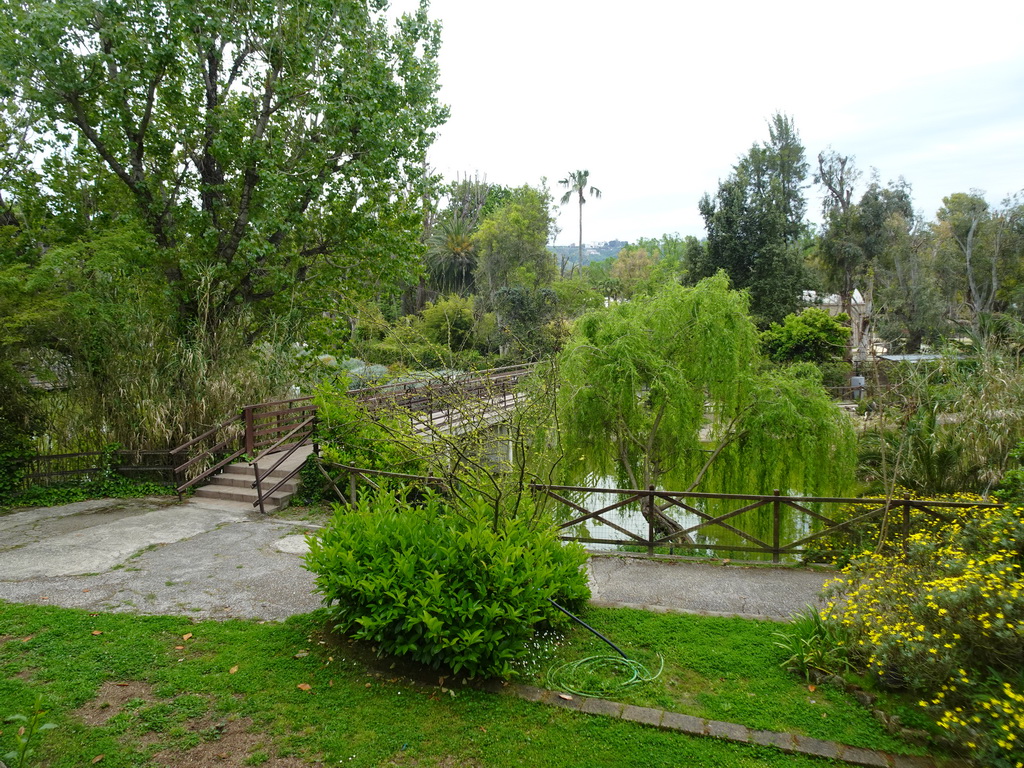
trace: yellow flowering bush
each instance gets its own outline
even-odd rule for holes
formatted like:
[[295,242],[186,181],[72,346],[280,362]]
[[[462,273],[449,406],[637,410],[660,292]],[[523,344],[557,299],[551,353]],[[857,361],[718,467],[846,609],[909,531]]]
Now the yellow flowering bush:
[[1000,508],[970,508],[962,510],[952,522],[923,522],[923,529],[910,536],[907,556],[866,552],[854,558],[830,588],[833,598],[825,613],[827,620],[845,626],[866,668],[884,685],[908,688],[950,737],[964,746],[985,765],[1024,767],[1024,714],[1024,506],[1012,505]]

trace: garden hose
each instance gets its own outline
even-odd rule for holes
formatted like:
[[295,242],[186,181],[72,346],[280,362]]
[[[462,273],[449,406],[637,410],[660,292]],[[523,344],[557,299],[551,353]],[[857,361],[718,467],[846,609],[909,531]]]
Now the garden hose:
[[660,667],[654,675],[640,662],[627,657],[625,653],[606,637],[560,605],[548,598],[552,605],[588,630],[616,651],[619,655],[592,656],[553,667],[548,670],[546,677],[548,686],[556,688],[570,694],[592,697],[603,697],[636,685],[653,681],[660,676],[664,668],[664,659],[659,655]]

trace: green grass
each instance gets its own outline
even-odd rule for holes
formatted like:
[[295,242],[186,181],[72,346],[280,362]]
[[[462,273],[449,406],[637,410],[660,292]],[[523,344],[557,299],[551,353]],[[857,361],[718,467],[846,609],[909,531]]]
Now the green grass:
[[[43,694],[48,719],[59,726],[45,735],[40,754],[51,768],[88,765],[100,754],[104,768],[144,767],[160,748],[184,750],[218,736],[216,727],[191,728],[199,717],[210,723],[248,717],[263,741],[248,755],[248,765],[285,755],[349,766],[405,765],[540,766],[755,766],[809,768],[824,762],[761,748],[681,735],[622,721],[574,713],[455,685],[453,697],[435,685],[420,685],[369,668],[359,650],[324,635],[324,615],[318,612],[277,624],[235,621],[194,623],[182,618],[87,613],[74,610],[0,603],[0,683],[0,717],[30,710],[37,694]],[[87,727],[72,712],[93,699],[103,682],[145,681],[155,693],[155,700],[133,700],[103,726]],[[749,688],[731,695],[721,691],[703,706],[709,715],[736,720],[768,705],[744,701]],[[734,628],[711,621],[701,638],[708,658],[719,655],[714,643]],[[628,611],[620,624],[602,611],[592,616],[618,635],[641,622]],[[0,755],[13,747],[13,733],[8,725],[0,737]],[[712,679],[717,662],[708,661],[699,679]],[[661,639],[677,634],[671,621],[657,633]],[[650,703],[662,702],[662,694],[651,693]],[[766,716],[768,726],[782,725]]]
[[[737,723],[757,729],[791,732],[856,746],[905,754],[924,754],[922,750],[889,735],[875,718],[848,693],[828,686],[814,686],[814,690],[779,666],[787,654],[775,645],[773,634],[783,628],[778,623],[676,614],[659,615],[641,610],[588,608],[581,618],[653,672],[659,670],[659,654],[664,660],[664,669],[658,679],[605,697],[710,719]],[[540,685],[549,685],[548,672],[556,665],[594,655],[614,655],[614,651],[582,627],[574,626],[556,647],[538,648],[538,659],[524,677]]]

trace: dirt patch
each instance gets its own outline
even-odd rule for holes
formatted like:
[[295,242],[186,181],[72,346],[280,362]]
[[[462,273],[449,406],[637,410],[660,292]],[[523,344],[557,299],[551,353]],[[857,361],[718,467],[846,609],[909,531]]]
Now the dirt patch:
[[[217,734],[213,738],[187,750],[168,749],[155,753],[151,759],[155,763],[176,768],[241,768],[247,765],[257,764],[266,768],[308,768],[308,762],[293,757],[281,758],[274,756],[276,749],[262,734],[251,731],[252,721],[248,718],[240,718],[212,726]],[[203,731],[207,729],[195,726],[194,730]],[[254,762],[265,757],[261,762]]]
[[72,714],[85,724],[93,727],[105,725],[109,720],[121,712],[129,701],[140,700],[151,703],[157,700],[152,688],[149,684],[137,681],[118,683],[108,681],[103,683],[95,698],[81,707]]
[[[251,719],[226,717],[206,712],[199,716],[186,720],[183,725],[203,740],[197,745],[187,749],[172,748],[166,744],[166,734],[149,731],[140,734],[135,728],[133,735],[121,737],[123,741],[142,751],[155,746],[158,750],[150,758],[153,763],[176,768],[241,768],[248,765],[259,765],[268,768],[308,768],[308,762],[295,758],[276,758],[276,746],[263,734],[254,731]],[[85,725],[95,727],[102,726],[125,709],[128,703],[141,701],[150,704],[170,701],[158,698],[150,684],[138,681],[123,682],[105,682],[92,700],[73,713]]]

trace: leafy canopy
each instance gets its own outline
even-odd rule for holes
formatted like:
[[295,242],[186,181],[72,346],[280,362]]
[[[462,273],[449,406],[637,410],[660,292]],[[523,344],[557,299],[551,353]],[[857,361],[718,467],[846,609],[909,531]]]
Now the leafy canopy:
[[792,366],[783,370],[765,370],[759,354],[757,331],[749,315],[747,294],[731,290],[724,272],[690,287],[668,285],[648,301],[619,304],[585,315],[559,359],[559,409],[563,451],[577,474],[611,475],[636,487],[657,484],[736,492],[762,492],[772,487],[811,492],[845,490],[851,479],[854,460],[852,427],[847,417],[834,406],[821,386],[820,375],[814,366]]
[[[300,287],[334,287],[340,279],[350,290],[403,274],[418,255],[419,196],[425,151],[447,112],[436,102],[439,27],[427,19],[424,5],[388,30],[384,2],[321,0],[285,5],[267,0],[144,0],[100,2],[87,0],[5,3],[0,14],[0,91],[34,121],[34,150],[43,155],[43,184],[52,191],[51,211],[83,225],[73,236],[85,239],[114,222],[136,221],[156,249],[149,265],[175,296],[182,321],[193,322],[200,316],[199,285],[210,286],[204,319],[212,328],[245,306],[267,307],[251,319],[256,333],[301,297],[310,304],[315,293],[299,293]],[[20,189],[12,182],[7,197]]]

